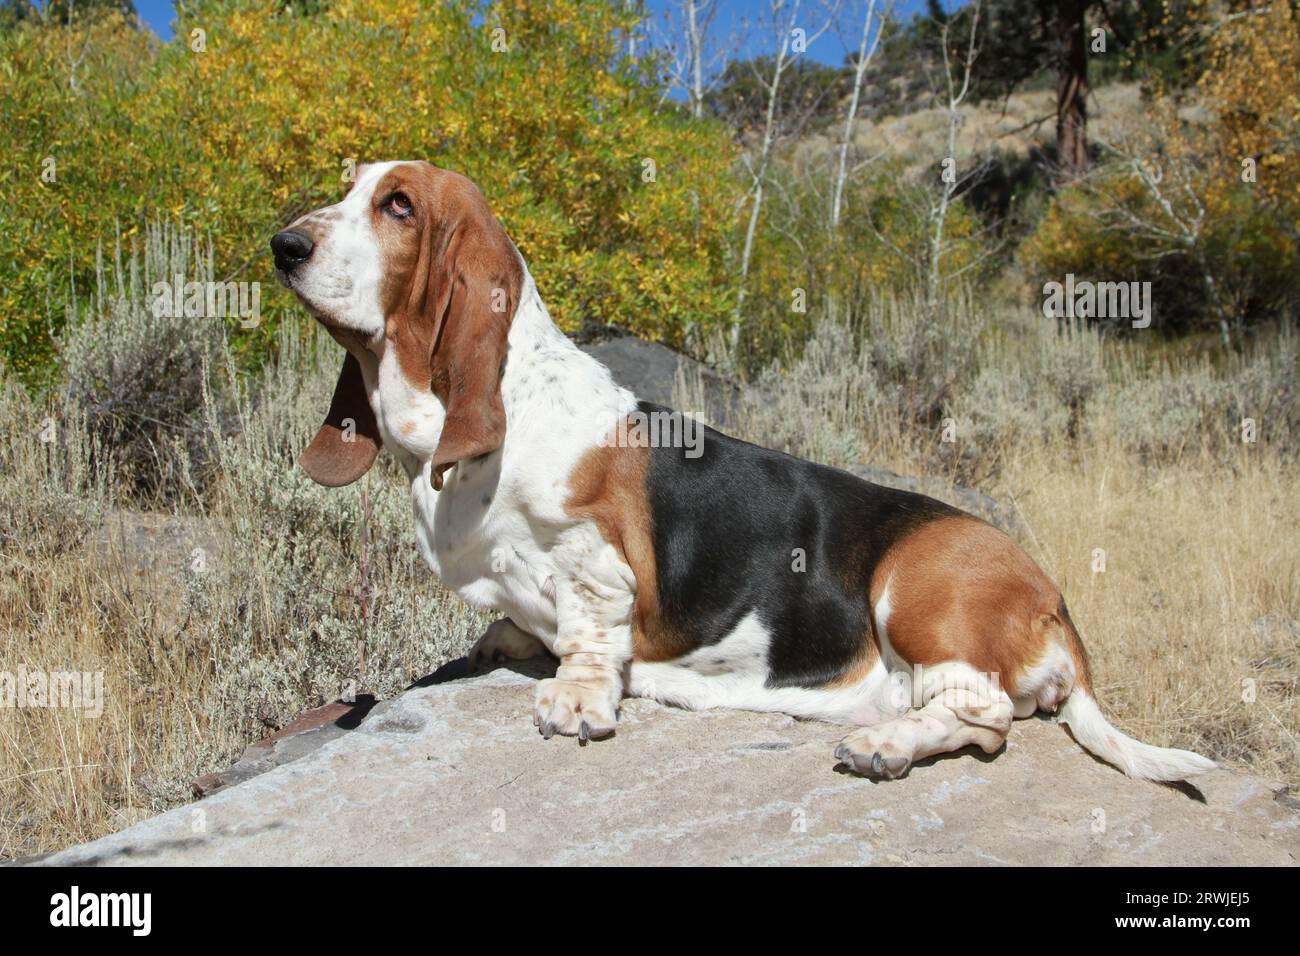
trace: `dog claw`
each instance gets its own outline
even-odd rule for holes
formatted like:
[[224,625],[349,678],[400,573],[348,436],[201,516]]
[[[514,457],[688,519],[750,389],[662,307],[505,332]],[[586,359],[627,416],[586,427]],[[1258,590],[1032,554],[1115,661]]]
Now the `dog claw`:
[[556,678],[548,678],[538,684],[534,700],[534,720],[546,738],[556,735],[575,737],[583,747],[591,740],[599,740],[614,733],[617,716],[617,705],[613,698],[612,688],[602,685],[588,685]]

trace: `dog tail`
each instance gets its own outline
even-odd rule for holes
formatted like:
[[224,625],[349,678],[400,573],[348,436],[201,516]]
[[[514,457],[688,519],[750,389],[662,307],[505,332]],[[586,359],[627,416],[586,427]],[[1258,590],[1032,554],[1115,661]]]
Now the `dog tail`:
[[1086,652],[1063,604],[1061,609],[1067,646],[1075,665],[1076,683],[1059,711],[1059,721],[1068,725],[1076,741],[1087,750],[1134,778],[1159,781],[1178,781],[1216,769],[1216,763],[1192,751],[1158,747],[1141,742],[1121,732],[1107,721],[1091,692],[1091,681]]
[[1131,777],[1159,781],[1179,781],[1215,769],[1216,763],[1192,751],[1158,747],[1146,744],[1124,734],[1112,726],[1105,718],[1093,697],[1087,692],[1076,688],[1066,700],[1059,713],[1059,720],[1068,725],[1075,738],[1085,749],[1115,766]]

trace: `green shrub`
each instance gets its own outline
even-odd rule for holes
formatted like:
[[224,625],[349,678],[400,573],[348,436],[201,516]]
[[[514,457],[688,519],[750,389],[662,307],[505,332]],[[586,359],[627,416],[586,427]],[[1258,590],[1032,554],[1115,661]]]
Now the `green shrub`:
[[[1072,273],[1077,281],[1150,282],[1153,302],[1152,327],[1169,335],[1220,328],[1231,337],[1247,327],[1291,316],[1300,299],[1293,272],[1297,246],[1294,228],[1252,190],[1240,184],[1229,188],[1203,182],[1199,174],[1187,173],[1184,182],[1167,182],[1163,188],[1181,201],[1172,218],[1133,178],[1127,166],[1119,163],[1097,169],[1085,183],[1058,192],[1037,227],[1020,249],[1019,259],[1033,290]],[[1191,225],[1199,207],[1206,211],[1195,243],[1185,243],[1178,220]],[[1109,331],[1120,333],[1132,330],[1124,319],[1105,323]],[[1163,235],[1132,226],[1134,222],[1149,223]],[[1216,284],[1212,294],[1206,285],[1207,272]]]
[[[68,414],[80,414],[101,447],[111,448],[120,474],[140,496],[173,495],[195,476],[174,473],[179,460],[201,469],[205,462],[205,393],[209,385],[209,370],[220,363],[225,344],[224,324],[218,319],[189,316],[154,294],[156,280],[166,299],[179,276],[188,282],[210,282],[212,274],[205,247],[187,231],[151,223],[140,236],[143,250],[132,247],[124,263],[120,237],[116,245],[112,271],[97,257],[95,295],[88,301],[68,305],[69,316],[58,343],[63,405]],[[186,455],[173,454],[172,446],[180,446]],[[220,393],[207,399],[220,403]]]
[[[236,429],[209,428],[214,475],[207,498],[210,521],[227,532],[225,550],[210,557],[205,571],[186,575],[183,640],[210,653],[216,684],[214,701],[246,735],[286,722],[304,709],[361,689],[389,698],[443,662],[463,653],[492,619],[464,605],[432,575],[415,545],[408,484],[387,455],[358,486],[331,490],[316,485],[296,463],[328,406],[342,353],[329,337],[314,329],[306,338],[286,327],[276,361],[253,380],[236,388]],[[369,611],[364,619],[359,610],[362,526],[368,527]],[[368,519],[363,506],[363,495],[370,501]],[[366,664],[362,675],[360,657],[363,645]]]
[[[827,163],[791,163],[777,165],[756,239],[741,327],[743,354],[733,357],[750,371],[787,356],[813,334],[820,317],[830,314],[851,324],[868,321],[881,297],[897,291],[903,299],[925,276],[931,225],[927,215],[932,196],[925,185],[908,181],[900,164],[882,162],[868,174],[853,179],[846,191],[839,228],[831,227],[827,203],[833,189],[835,169]],[[945,226],[946,251],[941,273],[947,279],[972,267],[979,257],[977,215],[960,197],[951,206]]]
[[[763,371],[726,412],[728,428],[748,440],[839,467],[862,462],[885,464],[902,457],[923,471],[977,487],[995,483],[1008,456],[1027,446],[1100,447],[1107,441],[1153,465],[1177,464],[1185,455],[1206,453],[1232,460],[1243,449],[1242,420],[1252,420],[1258,439],[1285,457],[1295,457],[1300,426],[1300,405],[1296,401],[1297,338],[1285,329],[1215,365],[1205,358],[1180,361],[1130,342],[1107,339],[1098,327],[1050,321],[1034,310],[987,304],[984,296],[966,288],[950,297],[941,324],[930,318],[921,293],[881,293],[867,302],[852,324],[824,316],[804,345]],[[674,399],[685,410],[709,407],[698,383],[685,382]]]

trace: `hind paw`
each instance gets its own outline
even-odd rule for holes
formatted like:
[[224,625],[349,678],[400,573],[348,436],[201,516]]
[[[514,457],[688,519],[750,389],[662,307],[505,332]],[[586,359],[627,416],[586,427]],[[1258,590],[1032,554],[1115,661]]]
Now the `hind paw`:
[[849,735],[842,740],[835,750],[835,757],[858,774],[875,779],[896,779],[905,775],[912,764],[912,754],[874,728],[868,728]]
[[524,660],[546,652],[546,646],[537,638],[521,630],[508,617],[492,623],[470,651],[468,655],[469,670],[477,670],[481,664],[507,660]]

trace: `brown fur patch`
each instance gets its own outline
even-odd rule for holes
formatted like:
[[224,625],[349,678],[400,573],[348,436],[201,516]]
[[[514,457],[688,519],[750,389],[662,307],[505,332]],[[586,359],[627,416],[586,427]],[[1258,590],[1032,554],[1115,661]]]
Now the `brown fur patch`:
[[[351,351],[345,354],[341,371],[324,421],[314,438],[300,455],[299,464],[314,481],[329,488],[348,485],[362,477],[372,466],[382,445],[377,421],[367,399],[360,363]],[[352,423],[352,435],[348,434],[347,421]]]
[[593,448],[581,458],[569,478],[569,495],[565,508],[571,517],[593,521],[606,541],[611,544],[632,570],[636,580],[633,626],[633,658],[639,661],[664,661],[680,656],[690,649],[689,645],[665,626],[660,612],[653,533],[653,521],[646,492],[646,480],[650,451],[647,447],[611,447]]
[[1008,535],[977,519],[963,516],[939,519],[923,525],[899,542],[882,560],[872,579],[871,598],[874,607],[888,583],[891,608],[886,627],[889,643],[894,652],[911,664],[932,665],[962,660],[981,672],[996,673],[1004,689],[1014,698],[1018,678],[1041,658],[1050,640],[1073,632],[1057,616],[1063,602],[1059,591],[1036,564]]
[[[500,393],[510,325],[522,293],[523,269],[516,250],[477,187],[462,175],[422,163],[406,163],[393,167],[376,186],[372,196],[371,222],[385,262],[381,299],[386,318],[386,333],[396,352],[401,371],[415,387],[432,389],[448,411],[440,442],[433,459],[433,484],[440,486],[441,473],[457,461],[494,451],[505,439],[505,415]],[[385,210],[390,197],[402,192],[413,208],[410,217],[396,218]]]
[[1090,695],[1092,694],[1092,686],[1089,661],[1088,656],[1077,630],[1062,598],[1057,611],[1057,618],[1064,631],[1066,644],[1074,660],[1076,667],[1076,674],[1075,685]]

